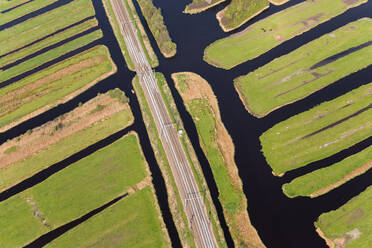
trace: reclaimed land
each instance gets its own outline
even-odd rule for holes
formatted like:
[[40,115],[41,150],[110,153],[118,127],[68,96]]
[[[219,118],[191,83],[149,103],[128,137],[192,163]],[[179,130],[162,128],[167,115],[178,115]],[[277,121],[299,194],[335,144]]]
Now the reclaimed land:
[[314,0],[312,1],[305,1],[266,18],[251,25],[241,32],[219,40],[213,43],[206,48],[204,52],[204,60],[210,64],[219,68],[230,69],[242,63],[255,58],[284,42],[311,29],[316,26],[336,16],[341,14],[350,8],[358,6],[369,0]]
[[0,25],[2,25],[11,21],[19,18],[28,14],[32,12],[40,9],[48,5],[58,1],[59,0],[35,0],[23,5],[22,5],[10,11],[3,13],[0,12],[1,17],[0,21]]
[[247,210],[247,200],[243,192],[242,185],[234,159],[235,149],[231,139],[224,126],[221,119],[217,100],[211,88],[207,82],[197,74],[189,72],[173,73],[172,78],[174,81],[177,89],[181,96],[188,111],[191,115],[193,119],[197,129],[201,146],[210,164],[219,192],[219,200],[224,210],[224,214],[236,247],[265,247],[259,237],[255,228],[251,225]]
[[238,28],[248,21],[261,13],[265,10],[269,8],[269,2],[266,0],[232,0],[228,6],[224,9],[217,13],[217,18],[222,29],[226,32],[228,32]]
[[133,116],[127,103],[127,99],[122,91],[116,89],[100,95],[71,111],[41,126],[28,131],[22,135],[6,142],[0,146],[0,192],[5,190],[23,180],[48,167],[103,139],[117,132],[130,125],[133,121]]
[[90,33],[66,43],[53,49],[22,62],[1,72],[0,77],[0,83],[4,82],[19,75],[35,68],[41,65],[59,57],[69,52],[73,51],[86,45],[98,39],[103,37],[102,30],[97,30]]
[[82,23],[55,34],[51,36],[33,44],[24,47],[4,56],[0,56],[0,69],[7,65],[13,63],[17,61],[33,54],[45,48],[56,44],[66,39],[70,38],[94,27],[98,27],[98,21],[94,18],[95,19],[90,19]]
[[37,16],[10,28],[0,31],[0,57],[7,54],[46,37],[51,34],[85,19],[95,15],[95,12],[91,1],[81,0],[75,0],[70,3],[53,10]]
[[281,107],[300,100],[350,74],[367,67],[372,64],[372,38],[368,35],[372,30],[372,19],[364,18],[355,22],[350,23],[303,46],[288,54],[281,57],[246,75],[238,77],[234,81],[235,86],[247,110],[256,117],[260,118]]
[[323,159],[362,141],[372,135],[372,82],[348,93],[331,101],[323,103],[307,111],[292,117],[276,125],[264,133],[260,138],[262,146],[262,150],[275,175],[279,175],[291,170],[302,167],[312,162]]
[[349,157],[331,166],[320,169],[295,179],[289,183],[283,185],[283,191],[287,196],[292,198],[294,197],[301,196],[316,197],[324,194],[340,186],[350,180],[364,173],[372,168],[372,146],[369,147],[360,152]]
[[291,0],[268,0],[269,2],[275,5],[282,5],[290,1]]
[[74,228],[45,246],[47,248],[85,247],[95,248],[108,247],[112,248],[127,247],[146,248],[150,247],[159,248],[171,247],[171,245],[160,212],[157,201],[151,187],[147,186],[131,194],[130,194],[113,205]]
[[112,61],[108,50],[105,46],[99,45],[74,56],[70,58],[31,75],[21,80],[0,89],[0,132],[3,132],[17,125],[22,122],[48,110],[57,105],[66,102],[94,85],[100,81],[116,72],[116,66]]
[[1,1],[0,2],[0,11],[3,12],[9,10],[18,6],[19,7],[23,4],[28,4],[26,3],[30,0],[3,0]]
[[367,248],[371,247],[372,241],[371,229],[372,221],[372,187],[369,187],[359,195],[353,198],[344,205],[338,209],[321,215],[315,224],[317,231],[323,239],[325,239],[329,247],[356,248]]
[[22,247],[44,234],[76,219],[100,207],[118,197],[122,196],[149,176],[146,167],[146,162],[141,151],[138,140],[135,134],[130,134],[91,155],[78,161],[33,187],[26,190],[0,203],[0,243],[6,248]]
[[[134,6],[132,0],[123,0],[124,4],[125,4],[131,19],[137,31],[137,35],[142,46],[144,52],[152,68],[156,68],[159,64],[158,59],[152,47],[146,32],[142,24]],[[118,42],[126,62],[129,69],[133,71],[135,70],[127,49],[124,39],[120,31],[120,27],[118,22],[115,16],[110,0],[103,0],[104,7],[114,32],[114,34]]]
[[184,11],[184,13],[189,14],[194,14],[202,12],[219,4],[226,1],[227,0],[210,0],[209,4],[208,1],[204,0],[194,0],[189,4],[187,5]]
[[160,8],[156,8],[153,4],[152,0],[138,0],[142,13],[145,18],[149,28],[151,31],[157,43],[160,50],[164,57],[169,58],[175,56],[177,50],[177,46],[171,39],[163,18]]

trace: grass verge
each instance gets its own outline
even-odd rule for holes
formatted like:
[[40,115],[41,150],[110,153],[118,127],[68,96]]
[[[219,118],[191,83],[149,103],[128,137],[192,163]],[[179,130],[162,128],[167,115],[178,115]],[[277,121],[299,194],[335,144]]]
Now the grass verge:
[[264,246],[251,223],[247,211],[247,200],[243,192],[241,179],[239,177],[237,168],[234,159],[234,146],[231,139],[224,126],[221,119],[217,100],[212,90],[206,81],[198,75],[190,72],[173,73],[172,76],[176,87],[181,96],[188,111],[193,119],[197,129],[201,146],[210,164],[219,192],[219,200],[223,208],[227,224],[229,226],[230,232],[237,247],[264,247]]
[[368,58],[372,57],[372,43],[370,38],[367,34],[372,31],[372,19],[364,18],[354,22],[350,23],[303,46],[288,54],[283,56],[244,76],[240,76],[234,80],[235,86],[247,110],[256,117],[263,117],[275,110],[281,107],[300,100],[348,75],[364,68],[372,64],[372,60]]
[[231,69],[237,65],[257,57],[284,42],[311,29],[316,26],[336,16],[341,14],[350,8],[358,6],[363,3],[369,0],[357,0],[353,1],[337,0],[315,0],[313,1],[305,1],[266,18],[251,25],[241,32],[219,40],[208,46],[204,52],[204,60],[214,66],[226,69]]
[[372,187],[369,187],[359,195],[353,198],[348,202],[337,210],[322,214],[318,219],[315,225],[319,234],[325,239],[330,247],[359,248],[369,248],[372,242],[372,237],[370,232],[372,221]]
[[82,159],[50,177],[41,183],[0,203],[1,214],[0,223],[0,236],[1,244],[7,247],[18,247],[23,246],[45,233],[80,217],[112,200],[128,191],[132,187],[142,181],[147,175],[145,161],[140,149],[136,135],[131,134],[96,152],[89,156]]
[[8,141],[0,146],[0,159],[2,163],[0,167],[0,192],[48,167],[101,140],[112,134],[121,130],[133,122],[133,117],[125,98],[124,93],[117,89],[104,94],[100,95],[68,113],[58,118],[32,130],[18,137]]
[[262,146],[262,150],[275,175],[277,175],[306,165],[310,163],[330,156],[364,140],[372,135],[372,123],[371,119],[372,109],[372,82],[348,93],[331,101],[323,103],[307,111],[292,117],[276,125],[264,133],[260,138]]

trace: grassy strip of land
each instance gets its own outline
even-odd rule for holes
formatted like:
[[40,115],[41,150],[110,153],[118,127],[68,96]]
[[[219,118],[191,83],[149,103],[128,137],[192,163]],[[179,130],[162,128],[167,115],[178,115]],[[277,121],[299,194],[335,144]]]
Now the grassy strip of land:
[[275,5],[281,5],[286,3],[290,1],[291,0],[268,0],[269,2]]
[[224,214],[236,247],[264,247],[264,246],[251,223],[247,211],[247,200],[243,192],[241,179],[239,177],[236,165],[234,161],[234,146],[231,139],[224,126],[221,119],[217,100],[212,90],[207,82],[197,74],[185,72],[171,74],[176,86],[181,95],[188,111],[191,115],[193,119],[197,129],[201,146],[210,164],[219,192],[219,199],[224,210]]
[[70,3],[58,8],[28,20],[10,28],[0,31],[0,55],[6,54],[24,46],[53,33],[63,28],[65,28],[86,18],[95,15],[95,12],[91,1],[81,0],[75,0]]
[[189,4],[187,5],[184,11],[184,13],[190,14],[194,14],[199,13],[215,6],[221,3],[227,1],[225,0],[211,0],[209,4],[206,0],[194,0]]
[[317,228],[317,232],[326,240],[329,247],[358,248],[367,248],[371,247],[372,239],[371,231],[372,219],[372,187],[369,187],[359,195],[353,198],[344,205],[338,209],[321,215],[315,225]]
[[0,25],[2,25],[6,23],[21,17],[32,12],[42,8],[59,0],[35,0],[26,4],[18,7],[11,11],[4,13],[0,14],[1,18],[0,19]]
[[269,164],[276,175],[304,166],[312,162],[325,158],[345,149],[371,136],[372,134],[372,122],[371,118],[372,110],[372,82],[348,93],[331,101],[323,103],[307,111],[292,117],[276,125],[264,133],[260,138],[262,146],[262,150]]
[[145,188],[127,196],[112,206],[81,224],[45,246],[46,248],[85,247],[96,248],[107,247],[116,248],[123,247],[130,247],[143,248],[154,247],[158,248],[171,247],[167,237],[164,237],[164,225],[161,220],[161,214],[157,207],[157,202],[155,196],[150,187]]
[[260,118],[281,107],[302,99],[348,75],[364,68],[372,64],[372,60],[368,58],[372,57],[372,43],[371,38],[368,34],[372,31],[372,19],[364,18],[349,24],[331,33],[325,35],[307,44],[288,54],[281,57],[246,75],[238,77],[234,81],[235,86],[247,110],[255,116]]
[[295,179],[289,183],[283,185],[283,192],[289,197],[305,196],[316,197],[325,194],[333,189],[362,174],[372,168],[372,146],[369,147],[360,152],[349,157],[331,166],[320,169]]
[[0,0],[0,11],[2,12],[7,10],[11,8],[13,8],[26,2],[30,0]]
[[130,110],[123,92],[117,89],[104,94],[100,95],[68,113],[35,129],[30,130],[24,134],[5,143],[0,146],[0,159],[2,163],[0,167],[0,191],[4,190],[44,169],[105,138],[112,134],[121,130],[133,122],[133,117]]
[[91,155],[80,160],[61,171],[53,175],[41,183],[18,194],[0,203],[0,243],[5,247],[23,247],[38,237],[58,227],[74,220],[116,198],[122,195],[135,186],[147,177],[146,163],[141,151],[137,137],[133,133],[96,152]]
[[0,132],[4,132],[8,129],[57,105],[65,102],[117,71],[116,66],[112,61],[108,50],[105,46],[99,45],[49,67],[23,79],[0,89]]
[[95,18],[86,21],[76,26],[70,28],[64,31],[47,38],[30,46],[25,47],[16,52],[10,54],[6,56],[0,58],[0,68],[8,64],[12,63],[29,55],[33,54],[42,49],[48,46],[50,46],[76,35],[91,28],[98,26],[98,22]]
[[311,29],[316,26],[344,12],[348,9],[359,5],[369,0],[357,0],[353,1],[337,0],[314,0],[312,1],[305,1],[279,12],[251,25],[241,32],[215,42],[208,46],[204,53],[204,60],[214,66],[226,69],[230,69],[237,65],[257,57],[284,42]]
[[167,58],[175,56],[177,49],[176,45],[171,39],[169,33],[165,24],[164,19],[161,13],[161,9],[154,6],[152,0],[137,0],[140,6],[142,13],[145,18],[148,25],[157,43],[162,54]]
[[33,69],[41,65],[59,57],[69,52],[73,51],[90,43],[104,36],[103,35],[101,30],[97,30],[81,37],[75,39],[60,46],[50,50],[37,56],[27,60],[19,64],[4,71],[0,75],[0,83]]
[[226,32],[228,32],[238,28],[248,21],[261,13],[269,7],[269,2],[266,0],[232,0],[230,4],[224,9],[217,13],[217,18],[222,29]]

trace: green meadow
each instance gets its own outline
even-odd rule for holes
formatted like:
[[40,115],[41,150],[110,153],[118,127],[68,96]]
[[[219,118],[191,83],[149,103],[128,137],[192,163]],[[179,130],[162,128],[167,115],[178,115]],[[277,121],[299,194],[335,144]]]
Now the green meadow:
[[348,93],[331,101],[323,103],[305,112],[299,114],[279,123],[264,133],[260,138],[263,152],[275,175],[278,175],[297,168],[302,167],[312,162],[323,159],[362,141],[372,135],[372,123],[371,119],[372,109],[372,82]]
[[369,0],[344,1],[346,0],[314,0],[312,1],[305,1],[281,11],[251,25],[241,32],[216,41],[206,48],[204,54],[204,60],[214,66],[226,69],[231,69],[237,65],[257,57],[284,42],[307,31],[320,24],[336,16],[341,14],[350,8],[358,6]]
[[143,180],[147,177],[146,167],[146,163],[140,149],[136,135],[131,134],[127,136],[65,168],[65,169],[53,175],[44,181],[0,203],[0,242],[2,246],[7,248],[24,246],[46,233],[78,218],[114,199],[124,194],[131,188]]
[[357,21],[350,23],[303,46],[288,54],[276,59],[260,68],[246,75],[238,77],[234,81],[235,86],[247,110],[256,117],[263,117],[275,110],[283,106],[304,98],[313,93],[343,78],[372,64],[372,43],[369,34],[372,30],[372,21],[368,18],[364,18]]
[[323,233],[326,238],[334,244],[337,239],[338,241],[339,247],[350,248],[367,248],[371,247],[372,241],[371,229],[372,221],[372,187],[369,187],[359,195],[353,198],[344,205],[338,209],[321,215],[315,224]]
[[149,186],[143,189],[127,196],[95,216],[94,216],[45,246],[47,248],[84,247],[96,248],[107,247],[115,248],[122,247],[130,247],[143,248],[154,247],[158,248],[171,247],[170,241],[164,232],[161,220],[161,215],[157,207],[157,201]]
[[192,2],[187,5],[184,11],[184,13],[191,14],[199,13],[219,4],[226,1],[227,0],[211,0],[209,4],[206,0],[192,0]]

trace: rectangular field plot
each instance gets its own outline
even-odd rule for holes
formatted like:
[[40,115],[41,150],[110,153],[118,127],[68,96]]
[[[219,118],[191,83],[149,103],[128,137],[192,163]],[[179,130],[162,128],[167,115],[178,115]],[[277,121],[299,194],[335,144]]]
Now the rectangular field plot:
[[370,34],[372,31],[372,20],[368,18],[364,18],[346,25],[307,44],[288,54],[283,56],[244,76],[239,77],[234,80],[235,86],[246,108],[249,112],[257,117],[262,117],[283,106],[304,98],[309,95],[325,87],[350,74],[366,67],[372,64],[372,41]]
[[372,135],[372,82],[331,101],[323,103],[319,106],[290,118],[276,125],[264,133],[260,138],[262,146],[262,150],[268,163],[273,170],[274,174],[278,175],[286,172],[306,165],[312,162],[325,158],[364,140]]
[[158,209],[156,199],[150,187],[147,187],[126,197],[85,222],[81,224],[45,246],[46,248],[85,247],[96,248],[107,247],[115,248],[124,247],[130,247],[143,248],[154,247],[158,248],[171,247],[164,225],[161,220],[161,215]]
[[325,168],[320,169],[295,179],[289,183],[283,185],[283,192],[290,197],[303,196],[316,197],[325,194],[333,189],[362,174],[372,168],[372,146],[369,147],[360,152],[349,157],[335,164]]
[[44,169],[105,138],[112,134],[121,130],[133,122],[133,118],[124,93],[117,89],[105,93],[96,97],[70,112],[60,117],[41,126],[29,131],[23,135],[3,143],[0,147],[0,192]]
[[23,247],[40,236],[58,227],[74,220],[124,194],[132,187],[144,180],[148,175],[146,162],[140,149],[136,134],[130,134],[125,137],[98,151],[89,156],[82,159],[50,177],[41,183],[18,194],[0,203],[0,242],[4,248]]
[[26,120],[74,97],[115,72],[116,68],[111,59],[108,49],[101,45],[85,51],[59,63],[31,75],[21,80],[0,89],[0,132],[3,132],[12,127]]
[[251,25],[241,32],[217,41],[208,46],[204,53],[204,60],[214,66],[226,69],[230,69],[237,65],[247,61],[253,59],[286,41],[311,29],[316,26],[336,16],[341,14],[350,8],[361,5],[369,0],[314,0],[303,2],[266,18]]
[[336,247],[353,248],[370,248],[372,243],[371,227],[372,225],[372,187],[369,187],[359,195],[353,198],[339,209],[321,215],[316,223],[317,231],[321,234],[322,238],[326,239],[328,244],[335,246],[335,244],[340,245]]

